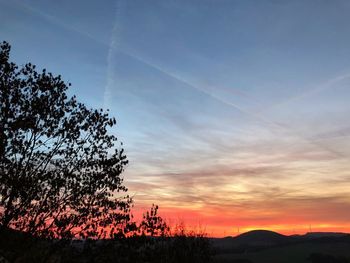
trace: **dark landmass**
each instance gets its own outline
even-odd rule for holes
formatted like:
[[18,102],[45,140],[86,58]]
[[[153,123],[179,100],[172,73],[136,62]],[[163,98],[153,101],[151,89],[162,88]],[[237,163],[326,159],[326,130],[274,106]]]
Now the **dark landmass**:
[[215,262],[248,263],[308,263],[345,263],[350,262],[350,235],[346,233],[324,232],[311,232],[304,235],[296,235],[286,236],[275,232],[263,230],[254,230],[240,235],[236,237],[229,237],[212,239],[212,243],[216,251]]
[[[163,239],[159,238],[151,238],[146,240],[141,238],[126,240],[110,240],[86,241],[76,240],[66,243],[55,240],[36,239],[26,234],[11,230],[1,231],[0,242],[0,262],[130,262],[184,262],[251,263],[350,263],[350,235],[346,233],[322,232],[313,232],[302,235],[295,235],[287,236],[272,231],[262,230],[256,230],[244,233],[236,237],[214,238],[197,239],[193,237],[180,237]],[[197,257],[202,253],[209,253],[204,262],[202,257]],[[182,259],[178,261],[170,259],[175,256]]]
[[47,239],[41,238],[37,238],[25,233],[9,229],[0,229],[0,263],[5,263],[9,262],[18,263],[26,262],[31,263],[71,263],[75,262],[80,263],[135,263],[139,262],[158,263],[175,263],[179,262],[183,263],[212,262],[214,253],[210,238],[205,238],[202,234],[188,233],[182,233],[171,236],[156,237],[142,235],[125,238],[105,239],[95,240],[91,239],[79,240]]
[[235,237],[215,238],[212,239],[215,246],[220,248],[227,247],[231,248],[240,247],[248,248],[251,247],[264,248],[268,247],[285,245],[303,242],[307,242],[311,241],[315,242],[336,241],[350,241],[350,235],[346,233],[332,232],[310,232],[303,235],[292,235],[288,236],[280,234],[276,232],[265,230],[254,230],[242,234]]

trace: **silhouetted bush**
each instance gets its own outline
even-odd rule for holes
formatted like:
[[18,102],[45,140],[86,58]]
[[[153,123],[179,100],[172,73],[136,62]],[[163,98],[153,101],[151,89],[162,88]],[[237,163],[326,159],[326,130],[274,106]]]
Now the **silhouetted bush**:
[[[82,255],[84,257],[88,255],[90,261],[83,261],[86,262],[96,262],[101,263],[106,262],[121,263],[134,262],[175,263],[179,262],[184,263],[209,262],[212,260],[213,252],[212,246],[210,239],[206,238],[205,234],[201,232],[187,231],[183,226],[176,228],[172,231],[164,232],[159,236],[150,236],[145,235],[128,237],[128,238],[100,241],[85,243]],[[85,248],[89,246],[88,250]]]

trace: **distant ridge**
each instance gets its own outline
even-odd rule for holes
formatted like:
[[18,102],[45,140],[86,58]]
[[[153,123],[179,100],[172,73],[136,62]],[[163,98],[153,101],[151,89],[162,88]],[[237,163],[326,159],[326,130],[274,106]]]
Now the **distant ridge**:
[[265,230],[254,230],[242,234],[234,238],[236,244],[237,243],[241,244],[258,245],[267,245],[267,246],[271,245],[284,243],[289,241],[289,237],[278,233],[273,231]]
[[267,230],[253,230],[241,234],[235,237],[235,238],[239,239],[244,238],[259,238],[263,237],[274,238],[287,237],[284,235],[273,231]]
[[339,232],[309,232],[305,234],[304,237],[309,238],[313,238],[330,237],[341,237],[349,235],[350,234]]
[[235,237],[227,237],[219,239],[215,239],[215,245],[224,249],[235,248],[249,248],[263,248],[284,245],[293,244],[303,242],[350,242],[350,234],[346,233],[334,232],[310,232],[303,235],[291,235],[287,236],[273,231],[265,230],[253,230],[242,234]]

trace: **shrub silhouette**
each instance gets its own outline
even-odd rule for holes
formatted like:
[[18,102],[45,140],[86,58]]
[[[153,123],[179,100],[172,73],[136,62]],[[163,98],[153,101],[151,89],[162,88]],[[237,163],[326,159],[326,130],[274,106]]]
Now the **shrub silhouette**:
[[[156,237],[148,236],[134,236],[123,239],[106,240],[101,243],[94,241],[89,242],[84,249],[79,258],[86,258],[86,262],[94,262],[103,263],[107,262],[118,263],[136,262],[169,263],[176,263],[180,262],[185,263],[194,263],[211,262],[213,254],[213,250],[209,239],[202,233],[198,233],[191,231],[187,231],[172,233],[170,231],[165,235]],[[66,262],[77,262],[73,260],[74,261],[63,261]]]

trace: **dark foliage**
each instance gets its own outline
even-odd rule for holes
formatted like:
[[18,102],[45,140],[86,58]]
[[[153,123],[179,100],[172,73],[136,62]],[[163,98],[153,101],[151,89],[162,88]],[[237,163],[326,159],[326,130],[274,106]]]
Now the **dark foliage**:
[[349,262],[347,258],[339,256],[335,256],[326,254],[318,253],[313,253],[309,256],[308,260],[312,262],[313,263],[347,263]]
[[124,194],[119,197],[115,196],[128,190],[122,184],[121,174],[128,161],[123,150],[115,147],[117,138],[106,131],[117,123],[102,110],[89,109],[83,104],[78,102],[74,96],[69,98],[66,93],[69,85],[64,82],[60,76],[54,76],[44,70],[38,72],[35,66],[29,63],[21,67],[9,61],[10,45],[4,41],[0,46],[0,223],[2,228],[12,228],[27,232],[37,236],[53,238],[92,237],[105,237],[106,235],[123,234],[127,231],[126,227],[130,217],[131,198]]
[[247,259],[235,259],[230,262],[232,263],[251,263],[253,262]]
[[101,240],[94,240],[90,239],[61,242],[57,240],[51,240],[35,238],[28,234],[11,230],[5,230],[0,237],[0,254],[11,262],[42,263],[52,262],[63,263],[129,263],[133,262],[166,263],[194,263],[211,262],[213,253],[211,246],[210,240],[198,234],[193,234],[179,233],[173,237],[165,236],[161,237],[139,236],[135,236],[124,238]]

